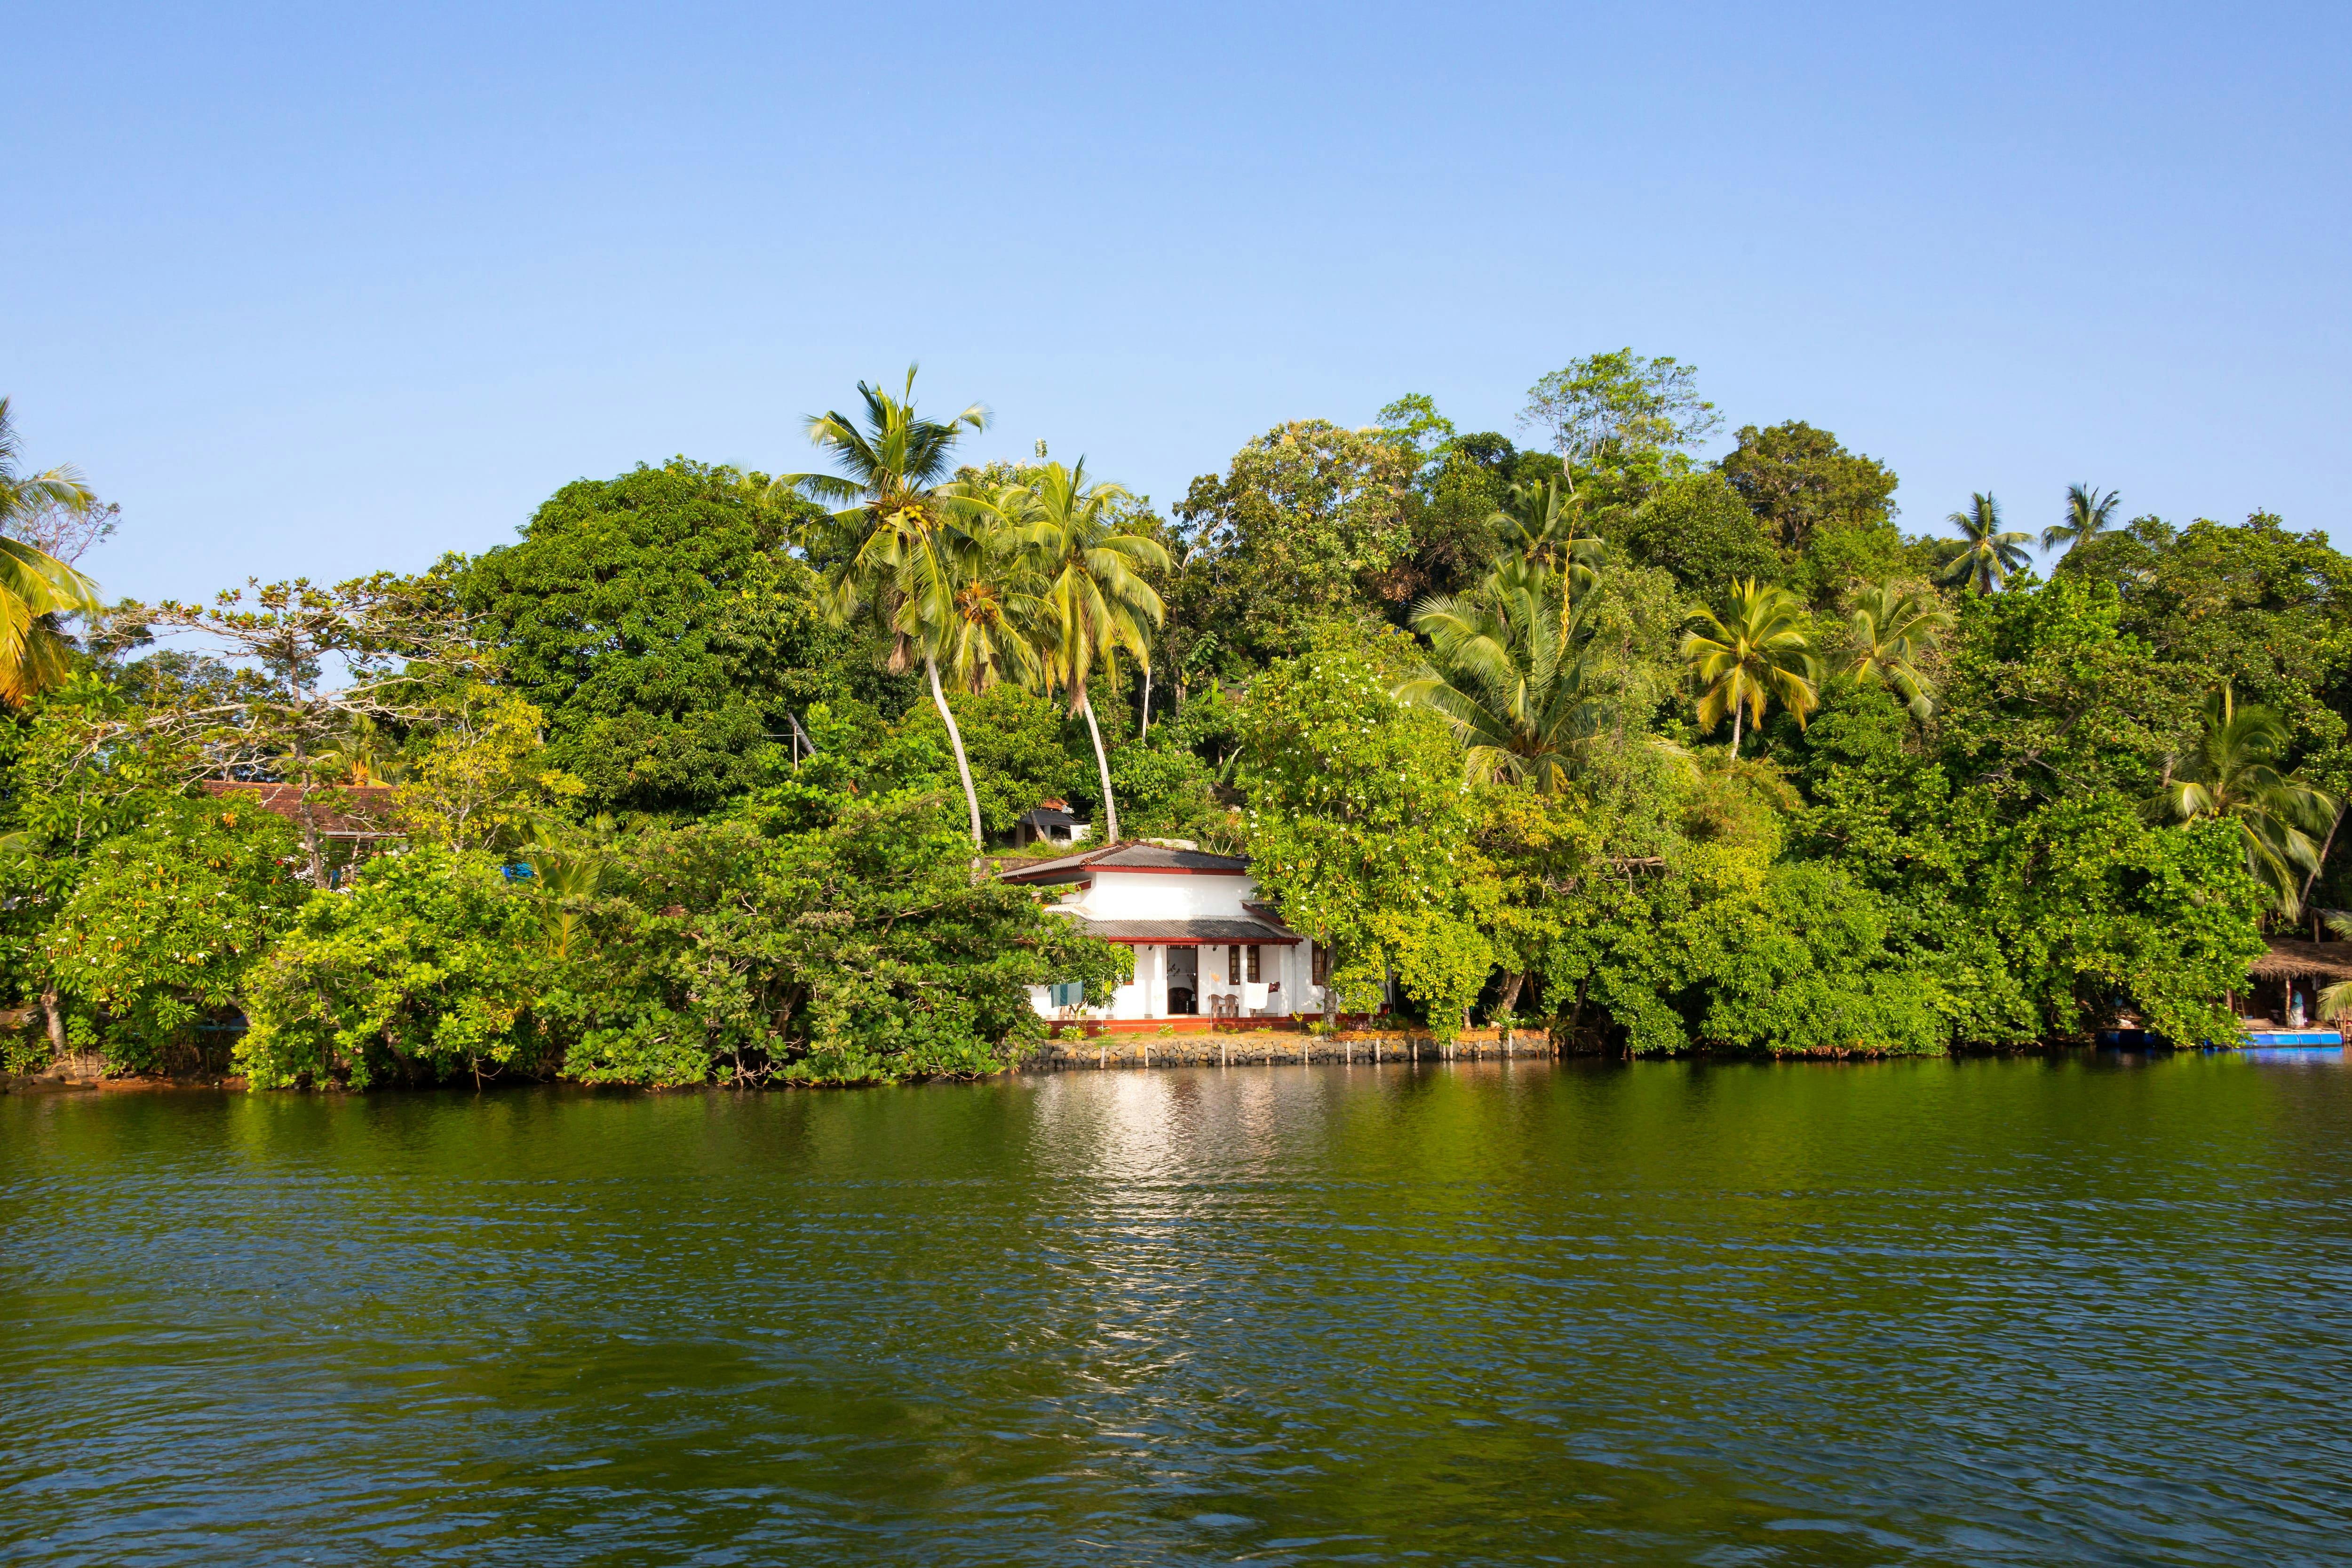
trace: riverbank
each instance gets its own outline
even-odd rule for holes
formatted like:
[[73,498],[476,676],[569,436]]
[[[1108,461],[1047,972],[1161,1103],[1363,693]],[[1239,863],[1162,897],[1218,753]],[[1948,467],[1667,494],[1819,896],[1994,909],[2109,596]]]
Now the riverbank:
[[1495,1030],[1465,1031],[1447,1044],[1428,1035],[1399,1030],[1351,1030],[1321,1035],[1295,1030],[1237,1032],[1170,1029],[1167,1032],[1064,1030],[1045,1042],[1013,1071],[1025,1072],[1190,1066],[1265,1066],[1551,1057],[1560,1053],[1541,1032],[1517,1031],[1510,1038]]

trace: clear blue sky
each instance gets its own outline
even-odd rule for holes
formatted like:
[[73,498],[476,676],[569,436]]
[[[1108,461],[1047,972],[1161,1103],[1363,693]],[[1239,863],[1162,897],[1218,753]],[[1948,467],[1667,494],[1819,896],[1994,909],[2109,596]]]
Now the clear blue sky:
[[89,561],[110,592],[192,595],[256,574],[336,577],[500,543],[558,484],[678,453],[775,470],[806,460],[797,418],[919,357],[932,403],[990,402],[1000,421],[975,453],[1024,455],[1039,436],[1166,502],[1273,422],[1308,415],[1361,423],[1401,391],[1427,391],[1464,427],[1510,429],[1529,382],[1577,354],[1623,345],[1692,361],[1730,423],[1804,417],[1896,467],[1906,526],[1923,529],[1987,486],[2019,527],[2052,521],[2069,480],[2121,488],[2127,511],[2233,518],[2261,506],[2352,543],[2338,464],[2347,397],[2347,7],[1475,6],[127,6],[17,0],[0,137],[9,225],[0,309],[0,376],[34,462],[75,460],[124,512],[121,536]]

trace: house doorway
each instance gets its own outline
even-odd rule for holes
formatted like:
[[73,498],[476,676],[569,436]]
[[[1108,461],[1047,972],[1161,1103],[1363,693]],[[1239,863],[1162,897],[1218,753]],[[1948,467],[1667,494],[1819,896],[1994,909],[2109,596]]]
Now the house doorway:
[[1198,1013],[1198,948],[1192,946],[1171,946],[1167,949],[1168,1009],[1171,1015],[1193,1015]]

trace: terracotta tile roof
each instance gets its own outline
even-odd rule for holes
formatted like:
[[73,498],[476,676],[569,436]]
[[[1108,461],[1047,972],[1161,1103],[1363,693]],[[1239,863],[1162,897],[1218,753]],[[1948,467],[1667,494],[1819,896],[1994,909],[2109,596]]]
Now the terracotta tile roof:
[[[312,792],[312,811],[319,832],[331,838],[374,838],[401,836],[390,821],[394,790],[388,786],[327,788]],[[264,810],[299,823],[301,789],[294,784],[205,780],[203,788],[217,799],[239,795],[253,800]]]

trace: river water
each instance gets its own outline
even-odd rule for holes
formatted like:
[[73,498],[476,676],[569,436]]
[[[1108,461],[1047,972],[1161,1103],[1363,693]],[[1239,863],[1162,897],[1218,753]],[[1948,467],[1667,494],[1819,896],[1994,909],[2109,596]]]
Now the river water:
[[2352,1557],[2352,1074],[2341,1067],[2189,1057],[1834,1065],[1486,1064],[1093,1072],[849,1092],[633,1095],[535,1090],[360,1098],[93,1092],[0,1095],[0,1559],[14,1563],[2312,1563]]

